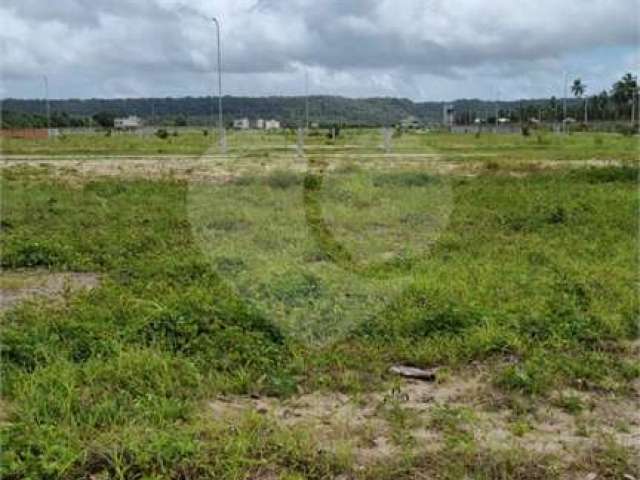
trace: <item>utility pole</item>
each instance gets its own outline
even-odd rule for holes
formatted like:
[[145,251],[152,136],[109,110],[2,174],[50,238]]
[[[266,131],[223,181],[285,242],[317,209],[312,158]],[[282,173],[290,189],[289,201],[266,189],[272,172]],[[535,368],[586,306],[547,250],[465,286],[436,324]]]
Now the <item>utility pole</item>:
[[567,88],[568,74],[565,70],[564,75],[564,84],[563,105],[563,112],[562,127],[563,133],[566,133],[566,129],[567,107]]
[[47,129],[47,139],[49,136],[49,131],[51,127],[50,124],[50,109],[49,96],[48,79],[47,75],[43,75],[44,84],[45,96],[46,107]]
[[499,121],[498,123],[499,111],[500,91],[498,88],[496,92],[495,113],[495,132],[498,133],[498,127]]
[[589,97],[585,96],[584,103],[584,120],[585,126],[588,122],[588,98]]
[[309,86],[308,69],[305,69],[305,131],[309,131]]
[[220,30],[220,24],[217,18],[215,17],[212,19],[216,26],[217,38],[217,51],[218,73],[218,118],[219,140],[220,153],[226,153],[226,145],[223,121],[222,98],[222,66],[221,53]]
[[636,99],[638,96],[638,89],[636,88],[632,90],[631,107],[631,126],[634,127],[635,123],[635,117]]

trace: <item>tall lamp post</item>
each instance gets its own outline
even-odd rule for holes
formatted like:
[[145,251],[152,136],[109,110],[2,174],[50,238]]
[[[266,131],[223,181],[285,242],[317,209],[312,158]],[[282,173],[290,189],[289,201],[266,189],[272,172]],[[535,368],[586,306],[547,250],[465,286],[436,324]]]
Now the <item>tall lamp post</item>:
[[50,124],[50,107],[49,98],[48,77],[45,75],[43,75],[44,88],[45,92],[46,111],[47,127],[47,139],[49,136],[49,131],[51,127]]
[[226,144],[224,136],[223,118],[222,101],[222,74],[221,53],[220,30],[220,24],[217,18],[213,17],[212,19],[216,27],[217,37],[217,51],[218,73],[218,117],[219,139],[219,144],[221,153],[226,153]]
[[309,82],[308,69],[305,69],[305,131],[309,131]]
[[563,133],[566,133],[567,108],[567,106],[568,84],[567,86],[568,78],[568,72],[564,71],[564,82],[563,105],[563,117],[562,121],[563,127]]
[[495,109],[495,133],[498,133],[499,121],[498,123],[499,113],[499,106],[500,98],[501,94],[500,89],[496,89],[496,100],[494,105]]

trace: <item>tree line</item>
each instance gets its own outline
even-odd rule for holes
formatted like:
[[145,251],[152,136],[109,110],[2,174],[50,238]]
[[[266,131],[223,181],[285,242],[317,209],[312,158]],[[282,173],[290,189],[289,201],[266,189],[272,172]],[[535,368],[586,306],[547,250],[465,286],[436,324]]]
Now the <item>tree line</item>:
[[[42,99],[6,99],[1,103],[2,128],[44,128],[48,125],[54,128],[81,127],[112,127],[114,117],[134,115],[141,117],[145,124],[161,126],[214,125],[217,121],[216,97],[184,97],[177,98],[91,99],[50,100],[50,119],[46,115],[46,101]],[[533,99],[497,102],[472,99],[464,99],[451,102],[455,111],[455,122],[461,124],[471,124],[478,120],[493,124],[497,118],[507,118],[513,121],[528,121],[533,118],[545,122],[562,122],[566,103],[566,115],[578,121],[630,121],[633,112],[638,119],[638,92],[637,77],[628,72],[609,89],[588,96],[588,86],[579,78],[574,79],[571,89],[574,98]],[[443,102],[416,102],[406,99],[385,97],[357,99],[334,96],[310,96],[309,101],[309,119],[318,125],[365,126],[392,125],[409,116],[413,116],[425,123],[440,123],[443,118]],[[305,97],[240,97],[224,96],[224,123],[230,126],[234,118],[275,118],[288,127],[303,126],[305,117]]]

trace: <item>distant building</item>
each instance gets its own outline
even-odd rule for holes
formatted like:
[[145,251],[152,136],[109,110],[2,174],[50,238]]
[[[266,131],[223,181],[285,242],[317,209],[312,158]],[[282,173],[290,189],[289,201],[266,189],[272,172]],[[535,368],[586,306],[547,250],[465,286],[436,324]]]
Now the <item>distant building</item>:
[[114,128],[118,130],[132,130],[136,129],[140,127],[142,123],[140,118],[136,116],[127,116],[129,117],[115,118],[114,121]]
[[420,122],[416,117],[412,116],[408,116],[401,120],[400,125],[403,129],[417,129],[421,127],[421,123]]
[[248,118],[244,117],[239,119],[234,119],[233,124],[233,128],[235,129],[239,129],[243,130],[251,128],[250,127],[250,122]]
[[243,118],[235,119],[233,122],[233,128],[241,130],[253,129],[264,130],[279,129],[281,125],[279,121],[273,119],[267,120],[260,118],[254,119],[250,119],[245,117]]
[[501,117],[502,118],[498,118],[498,123],[502,124],[509,123],[510,123],[510,119],[509,118]]
[[267,130],[281,129],[281,125],[280,121],[274,119],[265,120],[264,127]]

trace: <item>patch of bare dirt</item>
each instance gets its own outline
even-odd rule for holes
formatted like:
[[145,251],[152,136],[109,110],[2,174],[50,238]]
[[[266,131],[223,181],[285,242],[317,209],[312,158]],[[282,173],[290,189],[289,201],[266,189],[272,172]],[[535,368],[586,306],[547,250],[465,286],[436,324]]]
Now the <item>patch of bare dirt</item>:
[[32,271],[3,271],[0,280],[0,311],[8,309],[23,301],[40,296],[51,298],[60,296],[67,292],[72,292],[85,289],[92,289],[99,285],[100,279],[98,275],[93,273],[85,273],[73,272],[57,273],[40,270]]
[[[477,371],[436,382],[403,381],[386,392],[377,392],[350,397],[339,393],[316,392],[285,400],[233,396],[219,398],[209,403],[210,412],[218,421],[225,421],[251,411],[268,416],[285,428],[301,428],[310,433],[322,448],[330,449],[337,443],[348,443],[358,465],[364,466],[383,461],[411,448],[422,452],[435,451],[442,447],[448,433],[435,425],[433,421],[444,410],[470,412],[470,418],[461,417],[459,429],[470,433],[478,444],[495,448],[507,446],[521,448],[532,453],[557,455],[568,460],[576,458],[594,446],[604,436],[612,437],[620,444],[640,453],[640,415],[636,397],[615,398],[594,394],[585,394],[585,403],[591,407],[578,414],[569,414],[547,402],[537,405],[530,414],[517,413],[503,403],[496,409],[496,399],[500,394],[492,390],[485,373]],[[410,421],[402,433],[388,414],[390,410],[400,408]],[[397,441],[399,432],[412,439],[412,447]]]
[[[523,176],[543,170],[553,169],[619,165],[619,161],[590,159],[575,161],[540,160],[535,162],[513,161],[508,162],[491,160],[495,155],[486,155],[487,160],[447,161],[445,155],[430,153],[327,153],[317,155],[311,154],[306,158],[290,154],[267,154],[262,157],[248,157],[240,155],[201,155],[93,156],[80,157],[76,156],[46,157],[38,156],[5,156],[0,164],[0,168],[23,166],[38,167],[59,178],[82,183],[96,176],[155,179],[170,178],[181,180],[224,183],[242,175],[264,175],[276,170],[285,170],[302,173],[308,171],[308,161],[313,158],[322,158],[328,162],[328,170],[339,168],[342,163],[355,163],[361,167],[369,169],[390,168],[427,168],[437,174],[471,176],[489,173],[505,175]],[[462,158],[466,155],[455,155]]]

